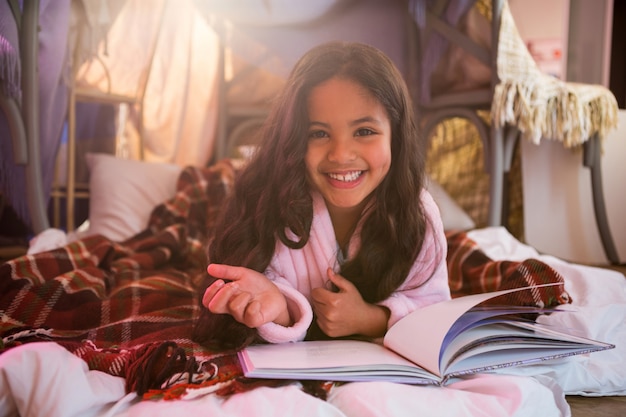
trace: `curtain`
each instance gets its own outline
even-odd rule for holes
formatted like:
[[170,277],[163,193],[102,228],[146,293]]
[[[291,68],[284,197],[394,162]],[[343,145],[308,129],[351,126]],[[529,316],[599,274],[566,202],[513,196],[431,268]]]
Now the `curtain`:
[[[140,158],[139,148],[143,143],[143,160],[175,163],[181,165],[203,165],[211,159],[217,118],[217,93],[218,37],[197,10],[192,0],[156,0],[148,2],[140,0],[127,0],[122,3],[107,31],[97,43],[96,52],[89,56],[89,44],[79,46],[83,62],[78,65],[76,83],[78,87],[134,98],[137,104],[131,107],[129,124],[124,132],[124,140],[131,144],[130,154],[136,159]],[[90,22],[103,22],[108,16],[100,9],[88,10],[101,5],[83,0],[87,16],[92,16]],[[87,29],[98,27],[92,24]]]

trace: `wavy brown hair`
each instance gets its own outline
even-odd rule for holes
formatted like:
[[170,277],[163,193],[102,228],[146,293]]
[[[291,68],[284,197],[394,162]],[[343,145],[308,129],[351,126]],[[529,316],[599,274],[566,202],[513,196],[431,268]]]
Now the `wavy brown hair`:
[[[390,59],[378,49],[364,44],[347,42],[331,42],[313,48],[296,63],[263,128],[259,149],[237,181],[233,194],[225,206],[208,251],[209,262],[243,266],[261,272],[265,270],[273,255],[277,239],[292,249],[302,248],[308,241],[313,214],[312,203],[304,160],[307,149],[308,128],[307,100],[312,89],[327,80],[336,77],[353,81],[364,87],[384,106],[391,124],[391,148],[392,160],[389,173],[373,193],[373,198],[361,230],[361,246],[356,256],[343,264],[339,273],[355,284],[366,302],[374,303],[385,299],[402,284],[421,249],[426,229],[426,221],[420,198],[424,175],[424,159],[413,107],[407,87],[400,73]],[[292,241],[285,232],[289,228],[297,238]]]

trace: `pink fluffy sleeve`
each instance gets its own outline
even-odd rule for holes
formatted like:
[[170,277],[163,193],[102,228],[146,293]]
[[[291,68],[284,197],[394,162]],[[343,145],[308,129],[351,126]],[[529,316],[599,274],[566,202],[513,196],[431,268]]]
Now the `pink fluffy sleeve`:
[[267,323],[257,328],[258,335],[266,341],[272,343],[279,343],[303,340],[309,327],[312,322],[313,316],[312,309],[307,299],[297,290],[288,284],[280,282],[280,280],[275,280],[274,282],[286,298],[290,315],[294,323],[292,326],[287,327],[274,323]]

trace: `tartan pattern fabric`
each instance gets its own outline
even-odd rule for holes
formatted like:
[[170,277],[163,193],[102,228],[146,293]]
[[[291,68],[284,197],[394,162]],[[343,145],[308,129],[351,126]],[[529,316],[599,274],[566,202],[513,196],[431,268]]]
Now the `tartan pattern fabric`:
[[157,340],[184,340],[199,312],[197,289],[201,286],[205,275],[206,259],[205,248],[215,215],[234,178],[234,169],[225,163],[207,169],[187,168],[180,176],[175,197],[154,209],[147,229],[125,242],[114,242],[100,235],[91,236],[50,251],[22,257],[0,266],[0,284],[2,320],[0,326],[2,335],[24,328],[50,328],[49,337],[73,340],[89,339],[106,348],[113,346],[124,348]]
[[491,300],[491,304],[506,304],[522,306],[554,307],[558,305],[571,303],[572,299],[565,289],[563,277],[554,269],[540,260],[530,258],[523,261],[502,260],[498,261],[490,259],[465,232],[448,232],[447,237],[448,247],[447,262],[452,298],[474,294],[509,289],[555,283],[560,285],[536,288],[531,291],[521,291]]
[[[201,312],[200,298],[206,286],[206,246],[220,206],[232,187],[238,168],[234,161],[226,160],[206,168],[187,167],[181,174],[174,197],[155,208],[146,230],[123,242],[114,242],[99,235],[88,237],[54,250],[20,257],[0,265],[0,353],[20,344],[45,340],[56,342],[87,362],[90,368],[126,378],[127,390],[136,392],[146,398],[179,398],[194,389],[225,395],[262,385],[275,387],[279,381],[252,381],[244,378],[234,351],[218,351],[196,343],[192,337],[193,327]],[[478,292],[537,282],[561,278],[546,265],[515,262],[495,262],[486,257],[464,232],[449,236],[449,254],[450,282],[455,294]],[[304,390],[320,397],[327,391],[328,384],[302,383]],[[521,301],[550,303],[566,301],[560,294],[539,294],[539,298]]]
[[[127,378],[127,388],[141,394],[151,389],[159,389],[172,375],[185,370],[190,366],[230,355],[236,363],[235,352],[214,352],[194,342],[190,336],[201,308],[199,299],[206,275],[206,244],[222,201],[232,187],[238,167],[235,161],[226,160],[208,168],[187,167],[179,176],[176,196],[156,207],[145,230],[124,242],[114,242],[100,235],[91,236],[50,251],[21,257],[0,265],[0,335],[5,349],[24,343],[45,340],[55,341],[86,361],[90,368]],[[228,366],[228,380],[241,376],[241,370]],[[158,375],[164,366],[171,372],[167,375]],[[211,383],[219,383],[219,378],[212,377]],[[190,374],[201,374],[197,368]],[[179,355],[170,361],[173,353]]]

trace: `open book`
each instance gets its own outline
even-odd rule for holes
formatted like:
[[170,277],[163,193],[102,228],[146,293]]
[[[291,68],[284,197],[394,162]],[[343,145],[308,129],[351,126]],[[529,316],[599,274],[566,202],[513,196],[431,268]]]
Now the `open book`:
[[245,376],[253,378],[328,380],[337,381],[367,381],[380,380],[425,385],[444,385],[451,379],[481,372],[614,348],[614,345],[585,338],[522,318],[535,313],[562,314],[563,308],[547,309],[538,307],[494,306],[477,306],[485,301],[516,291],[529,291],[531,287],[522,288],[461,297],[419,309],[401,319],[389,329],[381,344],[362,340],[342,340],[312,341],[278,344],[265,344],[249,346],[238,353]]

